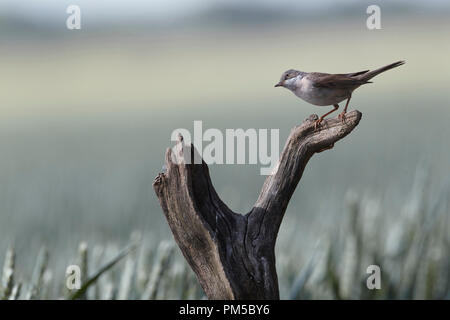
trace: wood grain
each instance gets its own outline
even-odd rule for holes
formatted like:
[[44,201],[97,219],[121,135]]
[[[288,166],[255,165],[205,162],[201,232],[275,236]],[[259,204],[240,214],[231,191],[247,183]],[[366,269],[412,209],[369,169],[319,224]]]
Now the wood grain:
[[207,164],[186,164],[183,155],[197,152],[192,146],[185,145],[181,136],[177,142],[175,152],[168,148],[165,160],[167,171],[159,174],[155,179],[153,186],[173,235],[185,258],[195,273],[208,299],[279,299],[279,292],[275,261],[275,245],[277,236],[286,208],[310,158],[316,153],[333,148],[335,143],[350,133],[358,124],[362,116],[359,111],[348,112],[345,123],[336,118],[323,121],[316,131],[313,126],[318,115],[312,115],[301,124],[292,129],[273,173],[266,178],[259,196],[253,208],[245,215],[233,212],[221,201],[212,184]]

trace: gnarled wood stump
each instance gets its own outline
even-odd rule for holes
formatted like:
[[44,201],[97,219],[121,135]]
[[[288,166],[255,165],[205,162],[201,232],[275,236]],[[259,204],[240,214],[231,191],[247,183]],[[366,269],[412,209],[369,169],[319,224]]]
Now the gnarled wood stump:
[[290,199],[302,175],[304,168],[313,154],[332,148],[337,141],[343,138],[357,126],[361,118],[360,111],[348,112],[345,122],[335,118],[324,121],[318,129],[313,128],[318,115],[312,115],[299,126],[292,129],[275,169],[266,179],[259,196],[252,210],[244,215],[232,211],[221,201],[212,184],[207,164],[187,164],[182,160],[186,151],[196,152],[193,146],[185,146],[181,136],[177,143],[177,151],[174,155],[171,148],[167,150],[165,159],[167,171],[158,175],[153,184],[156,193],[175,239],[183,254],[195,273],[201,285],[209,299],[279,299],[279,292],[275,261],[275,244],[279,228]]

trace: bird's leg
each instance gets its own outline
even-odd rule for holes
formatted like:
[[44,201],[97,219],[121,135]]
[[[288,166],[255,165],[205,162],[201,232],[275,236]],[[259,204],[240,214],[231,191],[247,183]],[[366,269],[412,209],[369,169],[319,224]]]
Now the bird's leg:
[[320,124],[324,118],[325,117],[335,111],[339,108],[339,105],[338,104],[334,104],[334,109],[321,116],[318,120],[315,121],[315,129],[317,129],[317,128]]
[[340,113],[338,117],[343,121],[345,121],[346,115],[345,117],[347,110],[347,108],[349,104],[350,98],[351,100],[351,94],[350,96],[347,100],[346,104],[342,112]]

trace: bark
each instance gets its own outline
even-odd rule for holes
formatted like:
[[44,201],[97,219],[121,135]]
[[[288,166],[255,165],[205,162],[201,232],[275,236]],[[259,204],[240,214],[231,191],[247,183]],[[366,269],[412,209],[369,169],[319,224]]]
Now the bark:
[[207,164],[187,164],[182,156],[192,151],[191,158],[196,150],[191,146],[185,145],[181,136],[173,153],[172,148],[166,151],[166,172],[158,175],[155,180],[153,186],[174,237],[185,258],[195,273],[204,291],[209,299],[279,299],[279,292],[275,261],[275,244],[280,225],[289,202],[307,163],[314,153],[333,148],[335,143],[350,133],[358,124],[361,118],[360,111],[348,112],[345,122],[335,118],[325,120],[316,131],[313,124],[318,115],[312,115],[301,124],[292,129],[278,162],[271,175],[267,177],[254,207],[245,215],[233,212],[221,201],[212,184]]

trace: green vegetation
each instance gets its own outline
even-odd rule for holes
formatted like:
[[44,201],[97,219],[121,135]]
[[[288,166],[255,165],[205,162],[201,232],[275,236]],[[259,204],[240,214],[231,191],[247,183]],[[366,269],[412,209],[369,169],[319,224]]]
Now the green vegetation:
[[[282,71],[292,67],[306,71],[349,72],[376,67],[400,59],[408,61],[404,67],[382,76],[353,96],[350,108],[363,112],[362,121],[356,132],[327,152],[313,156],[290,203],[280,233],[276,250],[281,299],[449,298],[449,192],[442,184],[448,179],[450,123],[448,84],[450,41],[441,41],[448,38],[450,26],[448,17],[395,15],[385,16],[382,30],[368,31],[363,19],[337,16],[298,24],[251,28],[225,26],[219,30],[180,28],[150,32],[115,32],[89,35],[89,27],[81,33],[63,33],[63,39],[43,30],[46,38],[35,36],[18,41],[14,31],[0,44],[2,50],[0,88],[0,254],[1,271],[0,299],[179,299],[197,299],[204,297],[194,275],[173,243],[160,240],[172,238],[150,184],[163,165],[165,149],[173,145],[169,138],[175,128],[193,129],[193,120],[203,120],[204,128],[233,129],[239,128],[280,129],[280,148],[292,128],[312,113],[323,114],[327,110],[303,103],[288,92],[272,88]],[[265,177],[259,175],[260,165],[210,165],[214,186],[225,203],[237,212],[246,212],[253,206]],[[365,287],[367,266],[372,264],[381,266],[382,289],[370,291]],[[73,264],[80,266],[82,291],[71,292],[66,287],[66,267]],[[417,183],[411,188],[417,164],[423,162],[430,168],[427,183]],[[357,196],[349,196],[345,205],[344,196],[349,189],[359,190]],[[142,239],[134,235],[128,242],[129,235],[137,228],[142,234]]]
[[[107,247],[100,250],[98,246],[91,252],[85,243],[81,243],[78,260],[83,282],[80,289],[67,290],[66,279],[53,279],[52,267],[48,265],[48,253],[45,248],[41,250],[34,269],[33,276],[30,281],[21,280],[16,273],[15,266],[15,253],[12,248],[7,251],[4,263],[0,292],[2,300],[31,299],[171,299],[200,299],[203,295],[191,270],[179,261],[172,263],[174,252],[173,242],[163,241],[155,248],[145,251],[144,246],[134,243],[118,253],[114,247]],[[96,271],[90,276],[84,276],[83,272],[90,274],[91,270]],[[114,267],[120,260],[124,260],[120,266]],[[105,264],[99,267],[100,262]],[[54,296],[48,293],[54,292]]]
[[[343,217],[338,217],[334,229],[326,233],[317,235],[319,243],[304,263],[299,263],[294,254],[278,249],[280,286],[282,298],[289,299],[450,299],[450,250],[449,213],[450,185],[444,188],[437,197],[431,199],[424,184],[420,183],[413,186],[411,199],[398,214],[394,215],[372,199],[365,199],[351,193],[347,197],[347,209]],[[76,261],[81,271],[82,286],[79,290],[67,291],[66,279],[53,278],[53,270],[49,263],[49,252],[44,248],[39,252],[31,279],[27,279],[16,271],[15,251],[8,248],[4,259],[0,291],[0,299],[200,299],[205,297],[193,273],[181,257],[172,241],[163,241],[156,245],[142,240],[139,232],[134,232],[131,238],[131,245],[119,252],[114,246],[89,248],[85,242],[80,244]],[[378,265],[381,269],[381,290],[369,290],[365,284],[369,275],[366,271],[369,265]],[[289,241],[290,233],[280,233],[281,242]]]

